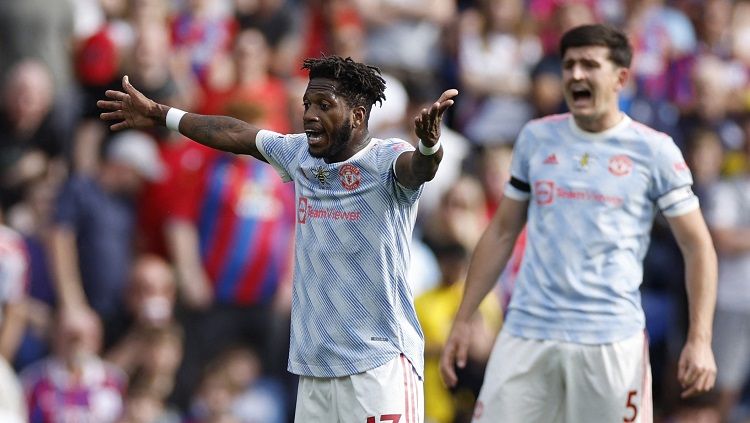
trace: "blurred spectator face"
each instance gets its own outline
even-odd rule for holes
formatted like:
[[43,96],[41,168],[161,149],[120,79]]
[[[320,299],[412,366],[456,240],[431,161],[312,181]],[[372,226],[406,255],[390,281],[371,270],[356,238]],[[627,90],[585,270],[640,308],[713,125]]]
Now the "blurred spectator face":
[[702,130],[695,133],[691,139],[689,144],[687,157],[688,163],[694,178],[697,185],[706,185],[719,179],[723,160],[723,148],[718,134],[710,130]]
[[80,366],[92,357],[97,355],[101,347],[102,333],[101,324],[98,317],[93,311],[87,310],[81,310],[74,313],[65,313],[60,316],[58,321],[58,325],[54,333],[53,348],[56,355],[70,366],[75,368]]
[[128,0],[100,0],[100,4],[106,16],[110,18],[119,18],[124,16],[127,10],[128,6]]
[[733,51],[734,56],[744,63],[746,66],[750,66],[750,51],[747,47],[750,43],[750,2],[736,2],[732,11],[731,32]]
[[124,415],[121,423],[146,423],[157,422],[164,409],[163,405],[160,399],[146,393],[137,393],[128,397],[125,407]]
[[492,28],[496,30],[509,30],[515,27],[520,22],[523,11],[523,4],[522,0],[483,0],[483,6],[492,24]]
[[241,348],[232,351],[225,357],[223,370],[226,374],[228,382],[234,392],[239,392],[245,389],[249,386],[261,376],[262,371],[260,359],[255,352],[245,348]]
[[333,29],[332,40],[332,53],[344,57],[350,57],[356,61],[362,60],[366,52],[365,47],[365,38],[364,29],[359,25],[351,23],[338,26]]
[[50,110],[53,99],[53,85],[50,73],[44,65],[39,62],[29,60],[19,63],[10,71],[6,81],[4,93],[4,107],[10,121],[16,124],[19,129],[26,130],[32,130],[34,125],[38,125]]
[[265,37],[260,31],[253,29],[248,29],[241,32],[237,37],[235,44],[235,58],[237,70],[241,82],[243,80],[242,75],[247,73],[254,74],[253,71],[266,73],[269,68],[270,63],[271,53]]
[[133,50],[133,56],[132,70],[135,74],[138,80],[144,87],[153,89],[161,86],[169,76],[168,66],[168,52],[170,48],[169,43],[169,35],[165,26],[157,21],[147,21],[138,26],[138,33]]
[[568,108],[577,119],[584,119],[588,121],[596,121],[618,108],[618,95],[627,79],[628,70],[617,66],[609,58],[610,52],[607,47],[599,46],[585,46],[567,49],[563,58],[563,91]]
[[510,178],[510,167],[512,155],[512,150],[506,146],[502,146],[489,149],[481,155],[480,172],[480,179],[484,189],[485,195],[489,198],[491,202],[497,204],[503,196],[505,184]]
[[192,409],[193,413],[199,417],[202,421],[211,421],[219,416],[230,415],[230,410],[234,397],[228,380],[223,372],[219,371],[208,371],[200,386],[193,404]]
[[129,288],[128,303],[131,312],[138,323],[153,326],[158,326],[171,321],[174,306],[176,290],[176,284],[172,270],[166,262],[157,256],[144,256],[137,259],[133,266]]
[[169,5],[167,0],[130,0],[130,8],[129,12],[132,22],[136,25],[153,22],[164,25],[169,14]]
[[594,23],[596,20],[594,15],[592,9],[582,2],[569,1],[556,6],[554,18],[561,34],[568,31],[568,30],[581,25]]
[[698,23],[698,34],[705,42],[713,43],[720,40],[729,27],[732,10],[732,3],[728,0],[708,0],[703,5],[702,19]]
[[695,66],[693,76],[693,82],[696,100],[698,114],[705,119],[711,121],[717,120],[724,117],[726,114],[727,103],[729,94],[729,88],[726,82],[724,65],[721,60],[712,56],[704,56],[699,58]]
[[542,72],[535,76],[532,82],[531,93],[531,100],[539,116],[556,113],[564,100],[560,87],[562,80],[557,74],[550,72]]

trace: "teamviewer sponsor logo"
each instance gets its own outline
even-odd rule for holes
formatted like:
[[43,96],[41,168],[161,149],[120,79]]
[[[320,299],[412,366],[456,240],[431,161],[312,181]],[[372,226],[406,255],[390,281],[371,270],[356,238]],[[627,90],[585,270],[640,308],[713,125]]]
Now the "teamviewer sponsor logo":
[[307,223],[311,219],[343,220],[346,221],[357,221],[360,219],[361,215],[360,211],[351,211],[329,208],[316,208],[307,197],[300,197],[298,201],[297,213],[298,223],[303,224]]
[[538,205],[547,205],[551,204],[554,200],[555,185],[554,181],[545,180],[541,180],[534,183],[534,194]]
[[304,197],[300,197],[298,203],[297,211],[298,223],[305,224],[307,219],[308,198]]

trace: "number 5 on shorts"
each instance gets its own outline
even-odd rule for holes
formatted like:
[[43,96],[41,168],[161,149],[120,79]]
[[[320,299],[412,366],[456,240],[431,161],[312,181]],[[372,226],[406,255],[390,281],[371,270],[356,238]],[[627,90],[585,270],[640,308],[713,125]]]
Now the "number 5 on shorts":
[[[389,414],[385,415],[381,415],[380,417],[380,421],[382,422],[386,422],[399,423],[399,422],[401,418],[401,414]],[[365,423],[376,423],[376,419],[373,415],[373,417],[367,417],[367,422]]]
[[628,392],[628,399],[626,405],[626,409],[632,410],[632,415],[623,417],[623,423],[630,423],[635,422],[638,414],[638,410],[637,406],[633,402],[633,398],[637,395],[637,391],[633,390]]

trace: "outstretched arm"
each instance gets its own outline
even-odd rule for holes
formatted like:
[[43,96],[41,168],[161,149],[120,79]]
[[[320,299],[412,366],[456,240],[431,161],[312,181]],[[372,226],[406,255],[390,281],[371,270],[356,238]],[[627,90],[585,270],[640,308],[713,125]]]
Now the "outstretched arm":
[[713,318],[716,299],[717,281],[717,260],[714,247],[700,210],[696,210],[681,216],[667,218],[683,255],[686,268],[686,284],[689,306],[689,329],[686,343],[681,353],[678,365],[678,379],[683,388],[682,396],[687,397],[709,391],[714,385],[716,374],[716,364],[711,347]]
[[[424,183],[434,178],[443,155],[443,148],[439,145],[440,135],[440,128],[443,114],[454,102],[453,98],[458,95],[458,91],[454,89],[444,91],[439,99],[428,108],[424,108],[415,119],[415,133],[420,140],[421,146],[416,151],[402,154],[396,161],[396,176],[400,184],[410,188],[417,188]],[[434,152],[429,150],[437,148]]]
[[[197,142],[219,150],[240,154],[248,154],[262,161],[266,161],[257,148],[255,142],[259,128],[237,119],[225,116],[210,116],[191,113],[187,113],[179,121],[179,132]],[[122,82],[123,91],[107,90],[104,95],[111,100],[98,100],[97,105],[100,109],[109,110],[100,115],[102,120],[116,122],[109,126],[114,131],[126,129],[141,129],[157,126],[166,126],[166,120],[170,107],[162,104],[157,103],[147,97],[130,84],[128,77],[124,76]]]
[[482,301],[495,284],[502,270],[506,265],[510,257],[517,238],[526,223],[528,201],[520,201],[505,197],[501,203],[499,209],[478,243],[472,256],[467,275],[463,297],[457,313],[440,361],[440,369],[444,382],[452,388],[458,381],[454,365],[463,368],[466,364],[471,337],[471,319]]

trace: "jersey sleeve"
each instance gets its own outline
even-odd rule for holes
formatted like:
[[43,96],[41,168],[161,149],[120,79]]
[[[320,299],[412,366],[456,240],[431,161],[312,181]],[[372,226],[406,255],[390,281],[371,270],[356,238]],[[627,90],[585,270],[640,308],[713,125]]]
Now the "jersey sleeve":
[[378,156],[378,167],[381,175],[385,175],[387,186],[391,187],[395,195],[398,200],[408,204],[413,204],[419,199],[424,187],[424,183],[418,189],[412,189],[404,186],[398,181],[396,173],[396,161],[401,154],[416,150],[413,146],[406,141],[396,138],[385,140],[384,145]]
[[256,146],[265,159],[272,165],[284,182],[288,182],[293,179],[294,171],[298,164],[298,154],[300,149],[306,146],[306,134],[283,134],[266,130],[260,130],[256,138]]
[[698,208],[700,203],[692,190],[693,178],[680,150],[671,138],[658,141],[653,167],[653,176],[651,197],[665,216],[674,217],[685,214]]
[[529,165],[531,154],[530,148],[531,144],[530,139],[530,132],[527,125],[521,131],[518,136],[514,146],[511,164],[511,178],[507,183],[505,188],[504,195],[515,200],[522,201],[529,200],[531,193],[529,169]]

